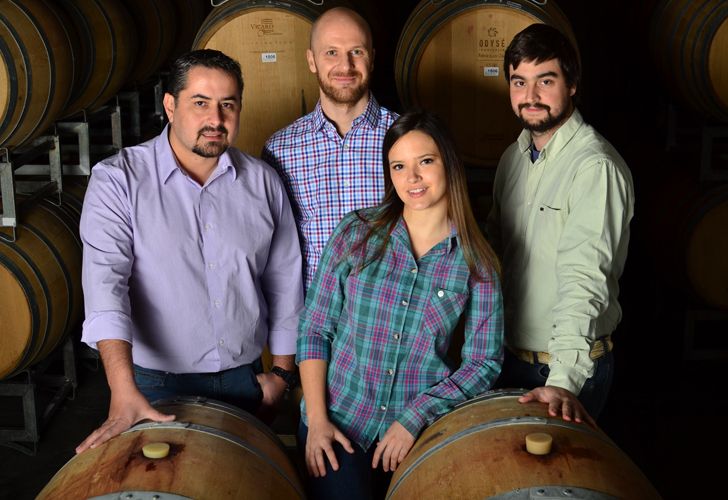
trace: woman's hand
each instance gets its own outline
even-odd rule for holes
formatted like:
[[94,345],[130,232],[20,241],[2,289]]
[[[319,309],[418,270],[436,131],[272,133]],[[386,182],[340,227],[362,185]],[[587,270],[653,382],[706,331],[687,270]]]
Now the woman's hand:
[[403,426],[395,420],[377,446],[374,453],[372,463],[372,468],[377,468],[381,456],[383,470],[386,472],[391,471],[395,471],[397,467],[404,459],[412,447],[415,441],[415,437]]
[[327,419],[317,423],[309,420],[308,433],[306,443],[305,461],[309,474],[314,477],[322,477],[326,475],[325,455],[327,457],[333,470],[337,471],[339,467],[332,444],[335,441],[341,444],[344,449],[349,453],[354,453],[354,450],[349,439],[333,424]]

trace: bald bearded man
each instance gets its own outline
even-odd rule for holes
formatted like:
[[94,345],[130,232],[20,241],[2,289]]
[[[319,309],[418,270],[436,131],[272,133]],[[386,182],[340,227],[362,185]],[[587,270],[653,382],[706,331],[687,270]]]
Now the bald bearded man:
[[379,203],[383,194],[381,147],[384,135],[398,115],[380,106],[369,90],[370,77],[373,69],[374,53],[371,31],[366,21],[354,11],[341,7],[329,9],[313,25],[307,59],[310,69],[319,81],[320,98],[314,110],[273,135],[267,142],[261,157],[277,170],[287,188],[301,238],[304,261],[304,287],[308,289],[325,245],[331,233],[343,216],[350,211]]

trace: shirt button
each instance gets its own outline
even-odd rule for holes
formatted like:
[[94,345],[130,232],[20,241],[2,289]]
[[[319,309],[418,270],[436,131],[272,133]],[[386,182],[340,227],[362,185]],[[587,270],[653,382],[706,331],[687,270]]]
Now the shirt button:
[[411,270],[411,274],[412,272],[413,274],[418,272],[417,268],[412,268]]
[[346,187],[350,187],[351,183],[347,180],[348,181],[343,181],[343,186]]
[[442,298],[444,295],[445,294],[443,290],[438,290],[437,295],[438,297]]
[[408,304],[408,301],[406,300],[402,300],[401,304],[405,306],[409,305]]
[[395,340],[399,340],[400,339],[400,335],[399,333],[395,333],[393,336]]
[[204,229],[207,231],[209,231],[211,228],[212,227],[211,224],[207,223],[209,224],[205,224]]
[[390,368],[390,369],[387,370],[387,374],[391,376],[394,374],[394,370]]
[[386,405],[381,405],[380,408],[380,410],[385,411],[386,411],[387,407]]
[[209,269],[215,269],[216,265],[215,263],[209,263],[208,266]]
[[221,304],[221,301],[219,300],[215,300],[214,303],[215,307],[218,307],[219,308]]
[[220,346],[224,345],[224,340],[222,339],[219,340],[219,344]]

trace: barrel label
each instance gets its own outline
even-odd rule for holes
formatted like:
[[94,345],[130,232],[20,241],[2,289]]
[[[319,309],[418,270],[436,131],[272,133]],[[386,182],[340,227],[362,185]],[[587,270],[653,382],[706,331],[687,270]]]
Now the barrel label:
[[502,60],[504,54],[507,47],[506,39],[502,36],[498,27],[496,26],[481,27],[481,37],[478,38],[477,47],[478,56],[481,60],[485,58],[498,60]]
[[483,68],[483,72],[484,76],[489,77],[498,77],[500,74],[500,68],[497,66],[486,66]]
[[274,25],[274,22],[272,18],[263,18],[257,23],[251,23],[250,26],[251,29],[256,32],[259,37],[273,35],[281,35],[281,33],[277,31]]
[[262,53],[261,56],[261,62],[264,63],[275,63],[277,60],[277,54],[274,52],[268,52],[266,53]]

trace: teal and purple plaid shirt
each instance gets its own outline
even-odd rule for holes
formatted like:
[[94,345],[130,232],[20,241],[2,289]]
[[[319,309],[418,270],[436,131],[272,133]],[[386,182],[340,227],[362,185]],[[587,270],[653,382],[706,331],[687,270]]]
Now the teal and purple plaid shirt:
[[[365,450],[397,420],[415,437],[427,425],[456,405],[489,389],[500,374],[503,350],[503,315],[500,285],[496,275],[488,273],[486,282],[478,282],[470,273],[455,233],[436,245],[418,260],[414,257],[404,220],[399,220],[382,257],[358,272],[364,252],[350,253],[355,244],[366,234],[367,226],[353,212],[345,216],[329,240],[306,298],[305,310],[300,320],[296,360],[321,359],[328,361],[327,394],[329,417],[347,436]],[[459,366],[447,357],[452,334],[462,316],[464,320],[464,342]],[[370,255],[379,240],[375,237],[370,240],[368,250]],[[364,209],[361,213],[367,219],[374,209]],[[302,414],[306,423],[305,405],[302,401]]]

